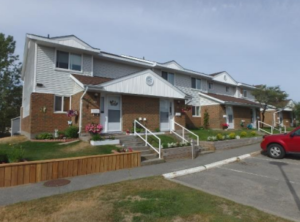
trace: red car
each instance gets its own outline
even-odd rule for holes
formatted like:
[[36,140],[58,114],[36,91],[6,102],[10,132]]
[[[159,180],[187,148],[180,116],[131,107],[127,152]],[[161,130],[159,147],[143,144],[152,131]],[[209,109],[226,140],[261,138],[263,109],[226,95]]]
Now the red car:
[[270,135],[264,136],[263,140],[261,143],[261,147],[265,152],[266,150],[269,157],[277,159],[283,158],[286,154],[296,154],[296,153],[300,154],[300,127],[298,127],[289,133],[284,134]]

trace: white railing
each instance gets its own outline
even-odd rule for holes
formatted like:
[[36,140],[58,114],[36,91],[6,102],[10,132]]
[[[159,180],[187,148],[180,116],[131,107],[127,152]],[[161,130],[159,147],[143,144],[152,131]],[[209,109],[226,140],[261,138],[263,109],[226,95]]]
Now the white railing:
[[[262,131],[268,134],[273,135],[273,131],[274,127],[273,126],[268,124],[261,121],[258,121],[258,131]],[[260,124],[261,126],[261,124],[266,125],[271,127],[271,132],[269,132],[261,128]]]
[[[153,150],[159,154],[159,159],[161,159],[161,139],[153,133],[143,125],[139,122],[136,120],[134,120],[134,135],[138,136],[145,142],[145,146],[150,146]],[[159,145],[158,149],[151,145],[148,141],[148,134],[150,134],[154,136],[154,137],[158,139]],[[145,138],[142,137],[141,134],[136,131],[137,125],[137,124],[145,130]]]
[[[188,142],[188,141],[185,137],[185,131],[186,131],[193,135],[197,138],[197,146],[199,146],[199,136],[189,130],[181,125],[174,121],[174,124],[180,127],[181,127],[182,133],[182,135],[179,135],[175,130],[175,129],[172,131],[169,132],[172,133],[176,135],[182,139],[182,142]],[[173,127],[176,128],[176,126]]]
[[278,130],[281,134],[282,131],[282,127],[284,129],[284,133],[286,133],[286,126],[283,124],[277,123],[279,128],[278,129],[274,127],[274,130]]

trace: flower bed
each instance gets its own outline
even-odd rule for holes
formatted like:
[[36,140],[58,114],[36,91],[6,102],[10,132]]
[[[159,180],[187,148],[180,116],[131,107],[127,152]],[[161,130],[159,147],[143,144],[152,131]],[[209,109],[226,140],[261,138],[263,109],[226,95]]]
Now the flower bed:
[[250,133],[245,132],[247,131],[243,131],[238,135],[234,132],[228,133],[230,134],[226,134],[218,133],[217,135],[213,136],[209,136],[207,137],[207,141],[217,141],[228,140],[239,139],[249,137],[253,137],[257,136],[257,133],[255,131],[251,131]]

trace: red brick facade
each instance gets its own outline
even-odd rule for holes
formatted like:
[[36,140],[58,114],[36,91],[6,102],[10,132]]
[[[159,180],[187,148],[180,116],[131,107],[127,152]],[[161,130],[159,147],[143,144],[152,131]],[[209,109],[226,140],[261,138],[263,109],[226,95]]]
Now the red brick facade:
[[[292,120],[292,115],[290,111],[282,111],[282,116],[283,120],[282,121],[283,125],[287,126],[287,127],[291,126]],[[274,121],[273,119],[274,113],[277,111],[273,110],[271,111],[266,111],[265,113],[265,117],[264,122],[268,124],[273,125],[273,121]],[[279,121],[278,116],[279,118],[279,113],[276,113],[275,116],[275,120],[278,124]],[[261,120],[262,118],[262,113],[261,115]]]
[[[181,125],[185,127],[186,127],[186,114],[184,113],[182,113],[182,109],[185,105],[185,101],[183,100],[174,100],[174,108],[175,122],[176,122]],[[181,129],[180,127],[176,125],[175,128],[176,130]],[[176,113],[180,113],[181,114],[180,116],[176,116]]]
[[198,117],[193,116],[192,114],[192,110],[190,110],[185,113],[186,118],[185,116],[186,120],[186,127],[189,128],[198,128],[202,126],[202,122],[201,119],[202,115]]
[[202,106],[201,109],[201,116],[203,119],[203,124],[204,122],[204,114],[206,110],[209,114],[209,128],[214,129],[220,129],[222,123],[226,123],[226,121],[224,117],[222,116],[226,114],[225,109],[225,107],[221,105],[211,105],[209,106]]

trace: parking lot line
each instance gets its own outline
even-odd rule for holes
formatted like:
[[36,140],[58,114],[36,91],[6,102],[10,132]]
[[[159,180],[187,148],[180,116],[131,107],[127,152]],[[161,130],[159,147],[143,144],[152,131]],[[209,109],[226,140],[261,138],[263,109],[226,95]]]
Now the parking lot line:
[[260,157],[256,157],[252,156],[251,158],[255,159],[262,160],[270,162],[270,161],[275,162],[280,162],[290,164],[296,165],[300,165],[299,160],[290,160],[292,159],[286,160],[288,159],[281,160],[268,158]]
[[[277,178],[264,175],[253,173],[248,172],[239,170],[237,170],[225,167],[217,167],[218,169],[222,169],[235,172],[240,173],[251,175],[264,178],[270,179],[282,182],[286,182],[287,181],[283,180]],[[300,185],[300,183],[293,181],[288,180],[291,184],[295,184]]]

